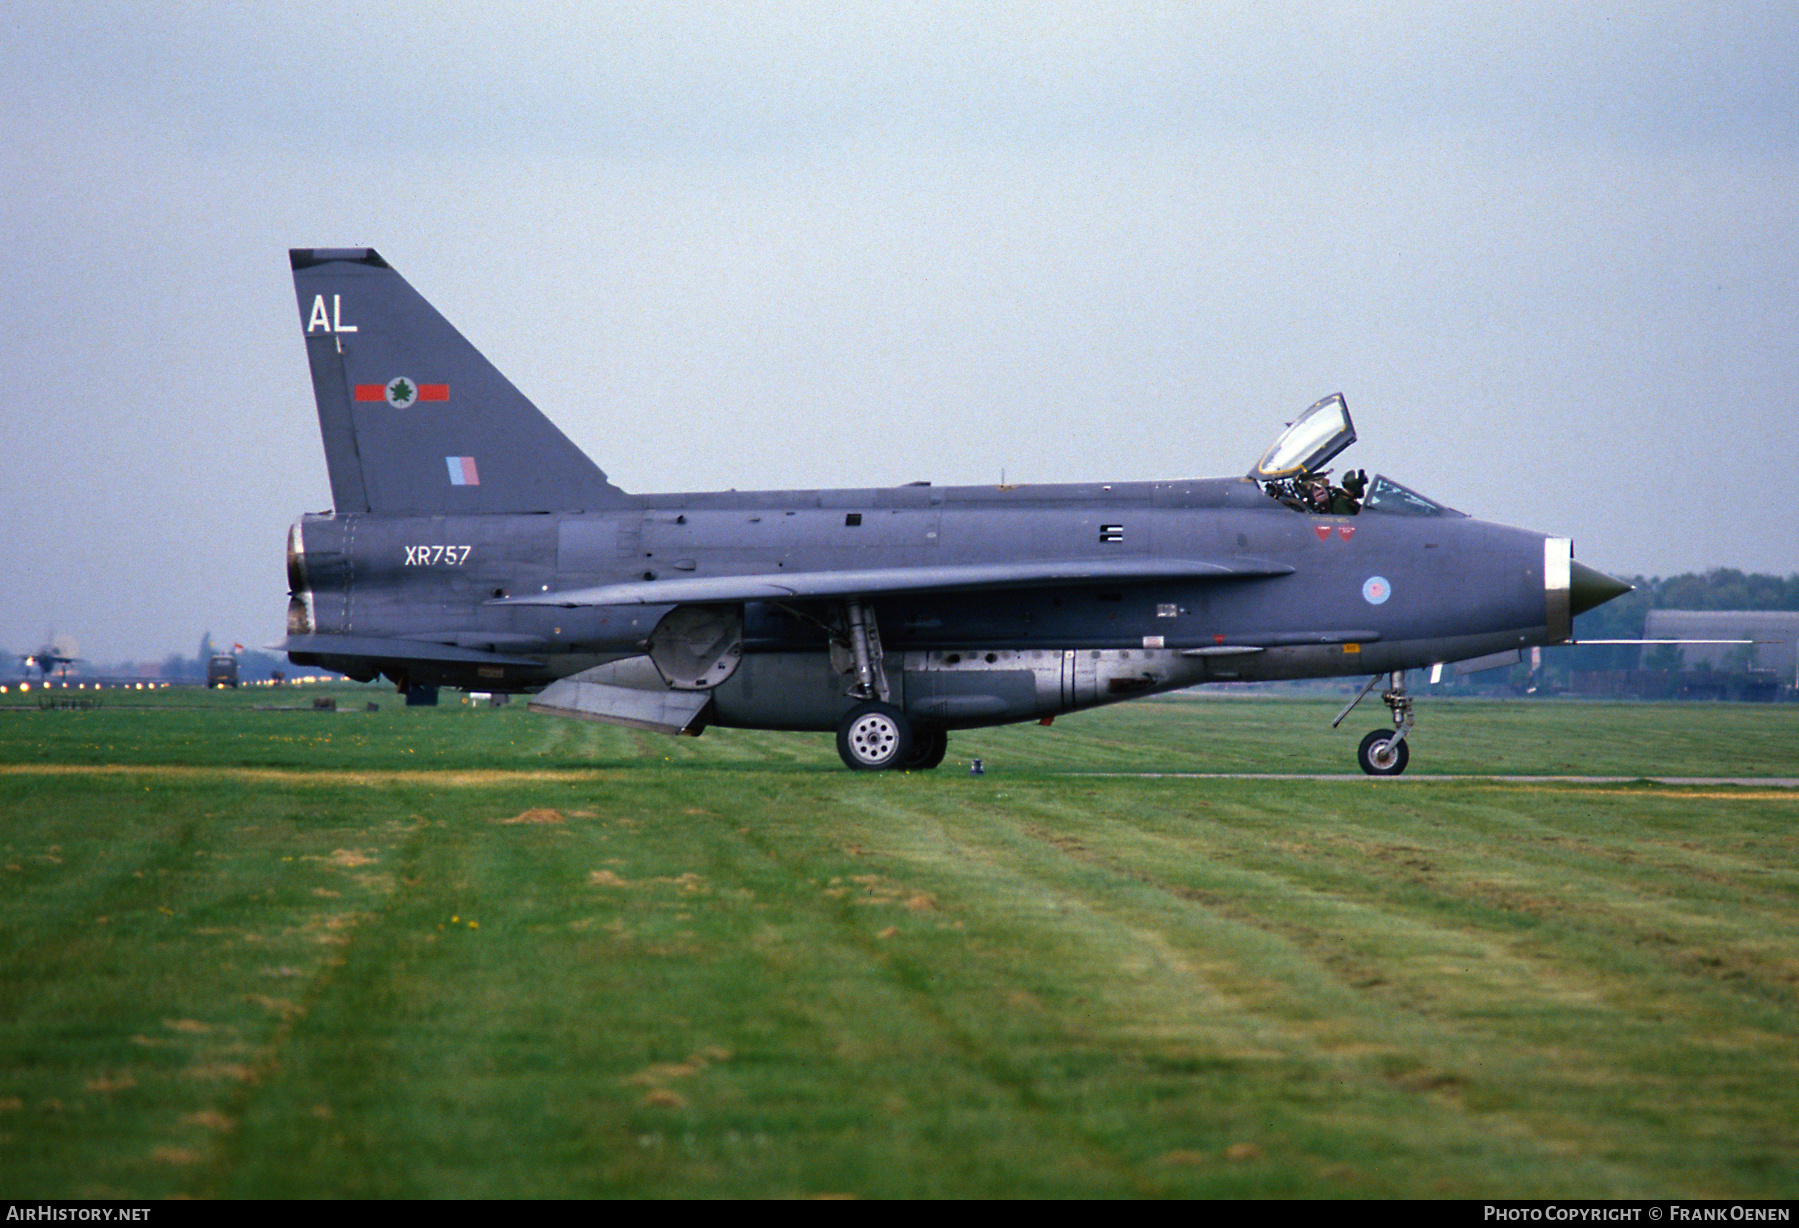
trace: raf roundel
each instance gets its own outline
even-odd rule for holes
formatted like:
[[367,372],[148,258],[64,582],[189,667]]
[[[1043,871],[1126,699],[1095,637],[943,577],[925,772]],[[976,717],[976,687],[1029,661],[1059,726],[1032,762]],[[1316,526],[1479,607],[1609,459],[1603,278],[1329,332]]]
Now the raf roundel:
[[1391,583],[1384,577],[1376,575],[1368,578],[1362,586],[1361,593],[1364,600],[1371,605],[1380,605],[1386,602],[1392,594]]

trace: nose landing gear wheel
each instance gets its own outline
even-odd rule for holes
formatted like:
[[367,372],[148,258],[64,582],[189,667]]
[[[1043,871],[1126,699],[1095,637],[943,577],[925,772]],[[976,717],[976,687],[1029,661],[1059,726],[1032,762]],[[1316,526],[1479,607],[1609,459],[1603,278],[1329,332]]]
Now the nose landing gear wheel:
[[1404,772],[1409,760],[1409,749],[1405,740],[1398,740],[1398,732],[1391,730],[1375,730],[1365,736],[1358,749],[1358,763],[1364,772],[1373,776],[1396,776]]
[[900,710],[888,704],[870,701],[853,709],[840,725],[837,736],[838,749],[843,762],[852,770],[883,770],[901,766],[912,749],[911,723]]

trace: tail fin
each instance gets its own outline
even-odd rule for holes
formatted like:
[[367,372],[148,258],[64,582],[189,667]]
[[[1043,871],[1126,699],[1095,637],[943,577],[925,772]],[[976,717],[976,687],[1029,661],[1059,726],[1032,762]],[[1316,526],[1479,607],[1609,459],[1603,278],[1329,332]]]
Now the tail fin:
[[336,511],[421,513],[548,512],[620,506],[629,498],[373,249],[291,249],[291,261]]

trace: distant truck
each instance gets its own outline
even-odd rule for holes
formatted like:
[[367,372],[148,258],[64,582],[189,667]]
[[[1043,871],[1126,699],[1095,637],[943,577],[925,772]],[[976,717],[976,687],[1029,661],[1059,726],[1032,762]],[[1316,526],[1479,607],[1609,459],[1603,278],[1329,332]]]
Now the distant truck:
[[208,688],[225,687],[237,688],[239,684],[239,664],[236,656],[229,654],[217,654],[208,659],[206,675],[206,684]]

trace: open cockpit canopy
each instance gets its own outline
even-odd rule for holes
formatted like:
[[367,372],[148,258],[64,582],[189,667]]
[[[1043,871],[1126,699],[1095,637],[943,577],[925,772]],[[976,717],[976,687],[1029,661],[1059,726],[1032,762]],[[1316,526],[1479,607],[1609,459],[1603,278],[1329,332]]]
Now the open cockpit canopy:
[[1356,440],[1356,433],[1342,393],[1335,393],[1317,402],[1306,410],[1283,431],[1252,469],[1250,476],[1262,482],[1306,476],[1315,472]]

